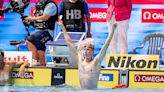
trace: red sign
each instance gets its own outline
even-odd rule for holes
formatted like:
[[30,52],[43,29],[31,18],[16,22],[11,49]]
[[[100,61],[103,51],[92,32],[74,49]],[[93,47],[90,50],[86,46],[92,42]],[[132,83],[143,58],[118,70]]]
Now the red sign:
[[55,2],[55,3],[59,4],[62,0],[54,0]]
[[160,23],[164,23],[164,9],[142,9],[142,22],[147,22]]
[[36,10],[36,7],[31,7],[30,12],[30,16],[34,17],[34,14]]
[[107,1],[109,0],[86,0],[87,3],[94,4],[107,4]]
[[107,12],[106,14],[107,8],[91,8],[89,9],[90,11],[90,17],[92,22],[106,22],[106,18]]
[[133,77],[135,77],[134,80],[134,82],[151,82],[162,83],[160,82],[164,83],[164,75],[139,75],[137,74]]
[[4,15],[2,16],[0,16],[0,20],[4,20]]

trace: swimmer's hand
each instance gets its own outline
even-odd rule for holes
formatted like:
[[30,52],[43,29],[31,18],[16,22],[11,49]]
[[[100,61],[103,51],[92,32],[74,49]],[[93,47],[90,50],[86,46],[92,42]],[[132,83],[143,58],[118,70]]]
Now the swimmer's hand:
[[19,71],[19,75],[22,76],[25,74],[25,68],[29,66],[29,65],[28,61],[25,61],[21,63],[17,63],[21,65]]
[[25,74],[25,66],[23,65],[22,64],[19,71],[19,75],[22,76]]

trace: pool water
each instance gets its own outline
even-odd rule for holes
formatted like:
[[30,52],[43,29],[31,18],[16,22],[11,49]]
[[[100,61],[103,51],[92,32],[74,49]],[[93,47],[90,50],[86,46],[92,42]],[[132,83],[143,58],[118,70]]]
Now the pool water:
[[132,89],[128,88],[116,89],[105,89],[99,88],[96,90],[82,90],[78,88],[76,88],[66,85],[62,85],[58,86],[49,86],[51,87],[43,86],[0,86],[0,92],[164,92],[164,89]]

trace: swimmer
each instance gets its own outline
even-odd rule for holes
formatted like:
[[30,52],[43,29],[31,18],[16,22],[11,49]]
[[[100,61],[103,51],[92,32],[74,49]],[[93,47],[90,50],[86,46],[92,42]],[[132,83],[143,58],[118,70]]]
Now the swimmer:
[[97,88],[97,84],[99,79],[99,76],[101,68],[101,62],[102,62],[105,55],[106,55],[106,51],[111,41],[114,31],[116,27],[116,24],[113,25],[113,29],[111,34],[109,35],[108,36],[104,44],[104,45],[100,51],[100,52],[93,60],[92,56],[94,53],[94,42],[92,38],[87,38],[81,42],[79,43],[77,49],[76,47],[73,43],[66,30],[62,22],[59,21],[58,23],[61,28],[63,31],[65,40],[68,45],[73,53],[75,53],[75,54],[78,59],[78,64],[79,78],[81,89],[95,89]]
[[23,62],[9,61],[4,61],[4,53],[1,49],[0,51],[0,85],[10,85],[10,78],[13,66],[18,65],[20,66],[19,72],[20,76],[24,75],[25,71],[25,67],[29,66],[28,65],[28,62]]

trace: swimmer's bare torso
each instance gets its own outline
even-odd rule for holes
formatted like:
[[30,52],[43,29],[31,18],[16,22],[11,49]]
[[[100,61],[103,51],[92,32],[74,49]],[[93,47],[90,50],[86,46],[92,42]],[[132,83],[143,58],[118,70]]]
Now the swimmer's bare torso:
[[[79,76],[80,84],[82,89],[96,89],[97,87],[98,80],[100,72],[101,66],[101,62],[102,62],[105,55],[106,55],[106,51],[108,47],[114,33],[115,28],[116,30],[116,25],[113,25],[112,31],[113,32],[109,34],[106,40],[99,53],[92,61],[92,57],[94,50],[94,45],[91,41],[91,44],[90,41],[86,41],[86,43],[84,44],[88,44],[89,42],[89,45],[87,45],[82,44],[82,47],[84,48],[79,48],[77,49],[75,45],[74,45],[65,28],[62,22],[60,20],[58,23],[61,28],[62,28],[64,35],[65,40],[68,45],[69,46],[71,51],[74,53],[76,58],[78,58],[78,64]],[[81,43],[80,41],[79,45]],[[84,50],[82,51],[79,50]]]
[[79,56],[78,68],[79,72],[79,76],[80,84],[82,89],[96,89],[97,87],[98,77],[100,73],[101,65],[101,63],[94,60],[90,62],[82,61],[82,60]]

